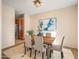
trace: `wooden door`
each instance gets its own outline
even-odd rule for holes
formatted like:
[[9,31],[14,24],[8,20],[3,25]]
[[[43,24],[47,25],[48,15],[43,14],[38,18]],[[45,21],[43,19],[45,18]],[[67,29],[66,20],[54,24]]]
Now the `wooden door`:
[[19,39],[23,39],[24,37],[24,20],[21,16],[21,18],[19,18]]

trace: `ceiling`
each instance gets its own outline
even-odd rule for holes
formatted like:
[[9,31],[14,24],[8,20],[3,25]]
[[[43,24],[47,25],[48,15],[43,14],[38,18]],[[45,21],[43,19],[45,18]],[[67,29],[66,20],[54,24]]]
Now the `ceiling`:
[[63,8],[73,5],[77,4],[77,0],[39,0],[42,2],[42,6],[37,8],[35,7],[32,1],[35,1],[33,0],[2,0],[2,3],[6,5],[8,5],[14,8],[15,8],[17,14],[18,13],[25,13],[25,12],[29,14],[29,15],[38,14],[36,13],[46,12],[52,10]]

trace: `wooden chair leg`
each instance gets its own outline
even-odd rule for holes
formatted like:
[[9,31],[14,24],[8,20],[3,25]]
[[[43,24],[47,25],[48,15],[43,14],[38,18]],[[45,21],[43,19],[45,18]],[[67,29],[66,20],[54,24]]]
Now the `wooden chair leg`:
[[61,59],[63,59],[64,55],[63,56],[63,52],[61,52]]
[[50,59],[51,57],[51,53],[52,51],[50,49]]
[[53,53],[53,50],[50,51]]
[[49,57],[50,53],[49,49],[47,49],[47,50],[47,59],[49,59],[50,55]]
[[24,51],[24,55],[26,55],[26,47],[23,48],[25,48]]
[[44,59],[44,52],[42,52],[42,59]]
[[36,59],[36,53],[37,51],[35,49],[35,54],[34,59]]
[[47,47],[46,49],[46,57],[47,55]]
[[26,54],[26,50],[25,41],[24,44],[24,56]]
[[50,59],[51,57],[52,52],[53,54],[53,50],[50,50]]
[[32,54],[32,48],[30,48],[30,58]]

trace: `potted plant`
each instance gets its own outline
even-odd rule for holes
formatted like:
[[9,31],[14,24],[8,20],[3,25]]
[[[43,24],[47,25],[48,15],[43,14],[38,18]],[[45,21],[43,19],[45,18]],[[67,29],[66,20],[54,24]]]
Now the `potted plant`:
[[28,30],[27,33],[31,36],[35,35],[34,34],[34,31],[32,30]]

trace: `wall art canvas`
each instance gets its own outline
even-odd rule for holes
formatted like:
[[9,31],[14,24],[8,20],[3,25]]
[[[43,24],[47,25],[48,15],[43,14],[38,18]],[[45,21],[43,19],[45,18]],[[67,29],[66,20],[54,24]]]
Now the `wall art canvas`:
[[39,29],[43,31],[52,31],[56,30],[57,25],[56,27],[57,23],[57,19],[55,18],[46,18],[48,19],[43,19],[39,20]]

